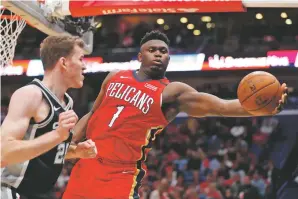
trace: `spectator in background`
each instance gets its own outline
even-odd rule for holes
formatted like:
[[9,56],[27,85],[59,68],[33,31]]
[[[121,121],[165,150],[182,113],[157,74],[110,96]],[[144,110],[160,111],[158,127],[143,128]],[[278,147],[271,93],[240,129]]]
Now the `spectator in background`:
[[239,191],[238,195],[240,199],[261,199],[261,197],[259,193],[258,189],[251,184],[251,181],[249,176],[245,176],[242,181],[242,184]]
[[235,124],[231,129],[230,131],[233,136],[237,137],[242,135],[246,132],[246,128],[242,123],[240,118],[236,118],[236,120]]
[[216,188],[216,184],[214,183],[210,183],[208,188],[205,191],[208,199],[223,199],[223,197],[219,190]]
[[170,197],[168,192],[169,187],[169,183],[167,179],[165,178],[164,178],[160,181],[160,185],[159,183],[158,188],[151,192],[149,199],[169,199]]
[[268,135],[269,135],[275,130],[278,125],[278,120],[276,118],[272,117],[268,118],[266,118],[264,119],[260,128],[261,133]]
[[185,193],[183,197],[183,199],[196,199],[200,198],[197,196],[199,196],[197,192],[196,186],[194,185],[190,185],[192,186],[189,186]]
[[188,169],[192,171],[194,180],[194,183],[197,184],[199,183],[199,170],[201,166],[202,160],[205,159],[205,155],[204,153],[199,147],[197,143],[198,139],[199,141],[199,136],[200,136],[198,132],[199,124],[196,118],[189,118],[187,122],[187,129],[186,129],[188,133],[189,139],[188,138],[187,149],[186,154],[189,159],[188,164]]
[[258,171],[255,171],[253,175],[253,180],[252,178],[251,184],[258,189],[258,190],[262,197],[263,195],[264,197],[266,190],[266,184],[265,182],[261,177]]
[[228,189],[225,190],[224,197],[222,198],[227,199],[234,199],[235,197],[234,198],[231,191],[232,190],[228,188]]
[[238,163],[239,163],[239,170],[241,170],[246,173],[249,171],[249,168],[251,164],[255,164],[255,157],[251,154],[249,152],[248,145],[244,140],[240,140],[239,143],[238,147],[238,151],[236,155]]
[[234,182],[233,183],[231,187],[231,191],[233,196],[236,197],[238,195],[240,187],[241,187],[240,175],[239,173],[235,173],[233,177],[232,177]]
[[210,184],[213,183],[214,183],[215,179],[214,178],[213,173],[208,173],[206,177],[206,180],[204,182],[200,183],[199,188],[201,193],[205,193],[207,189],[208,189]]
[[144,184],[144,182],[140,188],[139,195],[140,193],[140,199],[148,199],[150,194],[150,188],[148,184]]
[[185,190],[186,185],[184,180],[184,176],[183,173],[179,172],[177,174],[177,178],[176,182],[173,186],[174,189],[179,192],[179,195],[182,196]]
[[220,167],[218,171],[218,174],[216,174],[220,177],[221,175],[225,180],[229,179],[230,175],[229,173],[229,169],[225,164],[224,158],[221,162]]

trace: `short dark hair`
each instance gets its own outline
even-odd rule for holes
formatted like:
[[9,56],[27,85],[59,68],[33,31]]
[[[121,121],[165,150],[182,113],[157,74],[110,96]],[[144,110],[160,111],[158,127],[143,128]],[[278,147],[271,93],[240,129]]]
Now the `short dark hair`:
[[140,45],[141,46],[145,43],[151,40],[159,40],[164,41],[169,47],[170,41],[167,36],[167,35],[163,33],[158,30],[154,30],[150,32],[147,32],[141,40]]
[[72,54],[73,50],[76,45],[80,47],[80,48],[84,48],[84,43],[82,39],[76,36],[66,35],[58,35],[56,36],[49,36],[44,39],[40,46],[40,54],[41,60],[43,64],[44,69],[51,69],[61,57],[66,57]]

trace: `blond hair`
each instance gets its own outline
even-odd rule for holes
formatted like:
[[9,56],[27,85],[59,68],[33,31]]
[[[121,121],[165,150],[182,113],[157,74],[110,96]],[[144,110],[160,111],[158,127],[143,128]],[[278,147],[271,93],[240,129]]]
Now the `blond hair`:
[[82,39],[77,36],[65,35],[61,35],[57,36],[49,36],[44,39],[40,46],[40,54],[41,60],[43,64],[44,70],[53,68],[54,66],[61,57],[66,57],[72,54],[73,50],[76,45],[80,47],[80,48],[84,48],[84,43]]

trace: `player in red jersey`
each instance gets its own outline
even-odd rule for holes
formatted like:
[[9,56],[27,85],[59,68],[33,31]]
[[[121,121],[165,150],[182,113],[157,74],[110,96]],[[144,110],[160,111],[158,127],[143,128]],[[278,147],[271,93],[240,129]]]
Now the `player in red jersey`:
[[[165,73],[170,60],[169,51],[169,41],[166,35],[158,31],[152,31],[144,36],[141,42],[141,49],[138,55],[138,59],[141,63],[140,69],[136,71],[122,71],[110,73],[103,82],[102,87],[91,112],[84,116],[77,125],[75,141],[79,141],[83,137],[85,128],[87,123],[86,137],[93,140],[96,144],[98,151],[97,159],[81,159],[74,167],[63,199],[77,199],[81,198],[90,199],[108,198],[119,199],[129,198],[130,199],[135,199],[139,198],[138,191],[142,179],[146,173],[144,161],[153,141],[158,133],[171,121],[176,117],[179,112],[185,112],[191,116],[197,117],[214,116],[236,117],[251,116],[241,106],[238,100],[224,100],[210,94],[198,92],[193,88],[186,84],[179,82],[174,82],[170,83],[165,77]],[[283,84],[284,93],[276,112],[280,110],[287,97],[285,84]]]

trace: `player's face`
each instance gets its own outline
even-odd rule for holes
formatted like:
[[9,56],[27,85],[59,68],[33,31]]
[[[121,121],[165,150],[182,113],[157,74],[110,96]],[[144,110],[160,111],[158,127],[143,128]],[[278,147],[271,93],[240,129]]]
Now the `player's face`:
[[139,61],[142,63],[141,67],[144,72],[153,79],[163,77],[165,73],[170,59],[169,54],[169,50],[168,45],[164,42],[160,40],[151,40],[142,45],[141,50],[141,51],[138,56]]
[[84,75],[83,77],[83,72],[86,68],[86,66],[83,60],[84,56],[84,52],[83,49],[78,46],[75,46],[71,55],[66,58],[66,64],[67,77],[69,85],[69,87],[74,88],[81,88],[83,85]]

